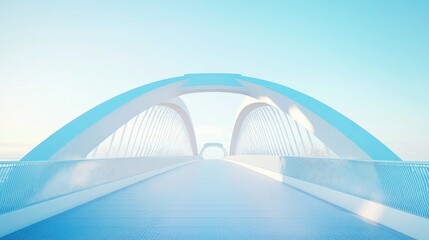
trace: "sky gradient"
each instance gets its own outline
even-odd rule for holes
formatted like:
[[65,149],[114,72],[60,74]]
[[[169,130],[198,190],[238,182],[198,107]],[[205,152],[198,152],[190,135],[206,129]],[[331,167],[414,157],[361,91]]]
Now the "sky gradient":
[[[402,158],[409,160],[429,160],[429,151],[426,138],[429,133],[429,67],[429,2],[425,1],[358,1],[101,1],[1,1],[0,7],[0,158],[18,158],[55,131],[79,115],[98,104],[122,92],[156,80],[195,72],[230,72],[269,80],[288,86],[320,100],[350,118],[378,138]],[[195,111],[194,121],[199,132],[207,131],[201,142],[212,140],[226,141],[227,129],[235,119],[231,114],[240,102],[238,96],[222,95],[225,102],[235,102],[225,107],[211,97],[187,97],[191,109],[211,104],[220,113],[211,118],[197,115],[201,110]]]

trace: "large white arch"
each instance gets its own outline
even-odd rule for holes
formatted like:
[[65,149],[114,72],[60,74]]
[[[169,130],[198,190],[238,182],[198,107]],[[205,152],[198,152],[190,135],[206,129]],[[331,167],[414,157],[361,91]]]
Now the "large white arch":
[[400,160],[399,157],[373,136],[352,121],[328,106],[304,94],[279,84],[259,79],[247,77],[237,74],[223,74],[210,73],[206,74],[189,74],[182,76],[154,82],[134,89],[119,95],[99,105],[72,121],[45,140],[25,156],[22,160],[37,160],[83,158],[96,145],[125,122],[143,110],[172,98],[188,93],[201,92],[227,92],[243,94],[251,97],[270,101],[283,111],[288,113],[339,155],[360,159]]

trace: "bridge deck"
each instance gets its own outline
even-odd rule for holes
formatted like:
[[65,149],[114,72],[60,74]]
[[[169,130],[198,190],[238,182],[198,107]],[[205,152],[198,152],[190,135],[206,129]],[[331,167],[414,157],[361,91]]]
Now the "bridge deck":
[[5,239],[167,239],[271,239],[407,239],[408,237],[383,226],[362,219],[351,213],[235,164],[217,160],[207,160],[191,164],[149,179],[76,208],[21,230],[5,237]]

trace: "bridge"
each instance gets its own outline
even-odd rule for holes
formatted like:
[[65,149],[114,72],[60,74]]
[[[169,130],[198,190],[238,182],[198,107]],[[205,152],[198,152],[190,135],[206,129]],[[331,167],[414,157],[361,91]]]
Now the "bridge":
[[[42,142],[19,161],[11,162],[0,162],[0,238],[9,239],[279,239],[429,239],[429,162],[403,161],[380,141],[348,118],[314,98],[282,85],[237,74],[190,74],[158,81],[131,90],[108,100],[76,118]],[[226,150],[221,143],[206,143],[199,151],[191,116],[180,96],[203,92],[225,92],[246,95],[255,100],[240,108],[231,137],[230,149]],[[203,159],[206,148],[219,148],[224,157],[220,159]]]

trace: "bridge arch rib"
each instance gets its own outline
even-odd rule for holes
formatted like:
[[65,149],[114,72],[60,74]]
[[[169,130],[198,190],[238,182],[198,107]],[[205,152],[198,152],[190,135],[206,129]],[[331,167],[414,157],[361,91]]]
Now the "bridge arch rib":
[[268,99],[284,112],[289,114],[297,121],[339,155],[360,159],[389,160],[399,160],[401,159],[377,139],[352,121],[328,106],[304,94],[282,85],[267,81],[235,74],[208,73],[206,74],[189,74],[182,76],[158,81],[134,89],[119,95],[99,105],[85,113],[60,129],[37,146],[22,159],[26,161],[39,160],[84,158],[93,147],[133,116],[145,109],[160,103],[187,93],[202,92],[227,92],[243,94],[258,99]]
[[289,157],[331,158],[343,158],[343,156],[339,156],[325,145],[322,141],[309,132],[306,128],[299,124],[288,114],[283,112],[274,105],[269,103],[256,101],[246,105],[242,108],[237,117],[233,130],[230,148],[230,155],[269,155]]
[[[146,157],[177,156],[196,155],[197,149],[195,135],[192,123],[188,112],[185,105],[181,99],[177,98],[153,106],[136,115],[112,133],[91,151],[86,158],[107,158]],[[110,132],[110,128],[105,130]]]

